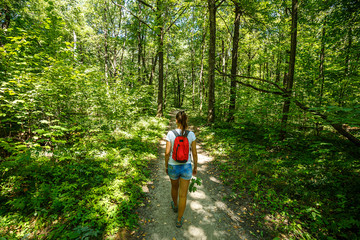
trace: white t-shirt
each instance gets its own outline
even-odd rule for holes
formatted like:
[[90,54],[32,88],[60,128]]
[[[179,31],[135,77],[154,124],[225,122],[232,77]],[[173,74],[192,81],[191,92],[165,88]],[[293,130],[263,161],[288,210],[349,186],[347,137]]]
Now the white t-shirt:
[[[175,161],[172,157],[174,142],[176,137],[174,133],[171,131],[169,131],[165,139],[171,143],[171,149],[169,161],[169,164],[176,165],[181,165],[185,163],[181,163]],[[186,163],[191,163],[191,146],[192,142],[196,140],[195,134],[191,131],[190,130],[187,136],[189,143],[189,157],[187,162]],[[181,134],[182,129],[176,129],[176,130],[180,136]]]

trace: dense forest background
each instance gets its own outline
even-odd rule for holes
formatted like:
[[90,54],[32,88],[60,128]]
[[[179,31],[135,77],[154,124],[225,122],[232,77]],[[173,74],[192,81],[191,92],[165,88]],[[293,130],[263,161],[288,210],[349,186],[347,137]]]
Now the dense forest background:
[[328,1],[306,0],[210,0],[206,1],[170,0],[1,0],[0,9],[0,106],[0,187],[0,231],[1,239],[36,238],[113,238],[122,229],[133,229],[138,220],[134,211],[142,202],[141,186],[149,179],[148,162],[157,158],[157,143],[168,125],[167,114],[174,108],[188,109],[192,124],[199,126],[198,137],[213,155],[224,160],[217,163],[223,177],[235,192],[229,198],[252,197],[259,225],[271,232],[270,236],[306,239],[355,239],[360,237],[360,186],[359,166],[360,126],[360,2],[353,0]]

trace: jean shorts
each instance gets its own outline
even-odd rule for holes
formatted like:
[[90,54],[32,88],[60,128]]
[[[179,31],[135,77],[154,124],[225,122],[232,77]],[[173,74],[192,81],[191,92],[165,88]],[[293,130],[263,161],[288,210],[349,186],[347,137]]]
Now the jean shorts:
[[168,172],[169,176],[172,180],[176,180],[180,177],[185,180],[190,180],[192,177],[192,167],[191,163],[187,163],[187,164],[178,165],[174,165],[168,164]]

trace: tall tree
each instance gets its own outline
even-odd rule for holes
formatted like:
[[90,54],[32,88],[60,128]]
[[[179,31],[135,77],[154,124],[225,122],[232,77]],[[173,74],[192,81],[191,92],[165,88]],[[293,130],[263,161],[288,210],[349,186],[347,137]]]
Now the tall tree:
[[216,36],[216,1],[214,0],[208,0],[209,20],[209,29],[210,35],[209,44],[209,48],[208,69],[209,67],[208,76],[208,115],[207,119],[208,123],[213,123],[215,120],[215,64]]
[[234,0],[233,2],[235,6],[234,28],[233,40],[232,55],[231,77],[230,92],[230,97],[229,114],[228,121],[234,121],[234,116],[236,100],[236,76],[238,60],[238,49],[239,35],[239,31],[241,12],[240,5],[239,1]]
[[298,0],[292,0],[292,9],[291,14],[292,18],[291,31],[291,39],[290,56],[289,65],[288,76],[286,79],[286,86],[285,84],[286,92],[285,97],[283,105],[283,110],[282,114],[281,127],[280,135],[281,139],[284,139],[286,134],[287,123],[289,115],[291,101],[292,91],[294,81],[295,63],[296,57],[297,35],[297,30],[298,8]]
[[156,30],[157,35],[158,51],[159,64],[158,81],[158,96],[157,101],[158,105],[157,110],[157,117],[162,117],[163,115],[163,83],[164,77],[163,79],[164,74],[163,70],[164,60],[164,54],[163,50],[164,42],[164,34],[162,14],[163,10],[163,5],[162,0],[157,0],[156,3],[156,25],[157,23]]

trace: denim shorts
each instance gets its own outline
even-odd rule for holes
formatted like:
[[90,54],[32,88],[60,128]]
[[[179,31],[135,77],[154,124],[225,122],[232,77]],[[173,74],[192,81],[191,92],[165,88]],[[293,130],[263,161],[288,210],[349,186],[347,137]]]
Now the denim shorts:
[[174,165],[168,164],[168,172],[169,176],[172,180],[176,180],[180,177],[185,180],[190,180],[192,177],[192,167],[191,163],[187,163],[187,164],[178,165]]

